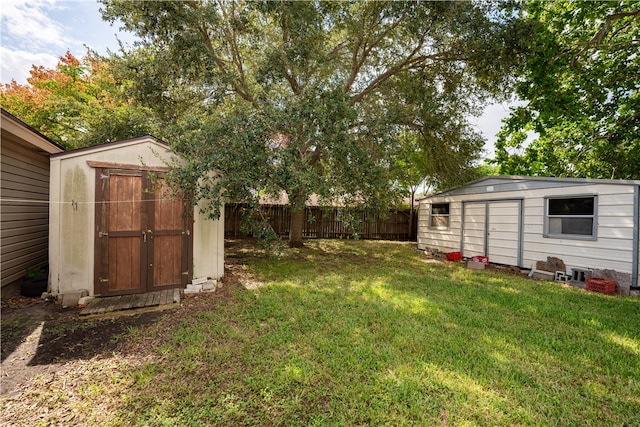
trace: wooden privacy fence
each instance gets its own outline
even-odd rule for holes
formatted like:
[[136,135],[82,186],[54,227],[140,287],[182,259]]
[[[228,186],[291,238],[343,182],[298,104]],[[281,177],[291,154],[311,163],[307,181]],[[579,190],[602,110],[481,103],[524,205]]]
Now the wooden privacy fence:
[[[356,233],[358,238],[384,240],[415,240],[417,225],[417,212],[414,211],[412,228],[409,227],[410,210],[389,210],[384,217],[378,214],[365,211],[356,212],[343,210],[345,208],[333,207],[328,208],[314,206],[305,208],[305,222],[303,228],[303,238],[352,239]],[[261,205],[262,214],[269,222],[276,234],[282,237],[288,236],[290,231],[291,211],[290,206],[276,205]],[[225,205],[225,237],[246,237],[241,228],[243,217],[248,211],[245,204],[232,203]]]

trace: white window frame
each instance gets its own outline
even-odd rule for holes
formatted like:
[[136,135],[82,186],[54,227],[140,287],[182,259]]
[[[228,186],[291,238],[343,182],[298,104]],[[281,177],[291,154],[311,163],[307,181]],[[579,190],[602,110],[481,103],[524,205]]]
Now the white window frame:
[[[445,230],[450,228],[450,216],[451,204],[448,202],[444,202],[442,203],[433,203],[430,205],[429,226],[430,229],[438,229]],[[443,206],[446,205],[448,209],[447,208],[448,214],[434,214],[434,206]],[[441,225],[433,225],[433,218],[444,218],[447,217],[447,226]]]
[[[589,194],[583,194],[581,195],[557,196],[549,196],[545,197],[544,206],[544,232],[543,236],[546,238],[555,238],[581,240],[597,240],[597,226],[598,218],[597,213],[598,199],[597,195]],[[549,215],[550,204],[550,200],[584,199],[585,198],[593,198],[593,213],[589,215],[583,214],[557,215]],[[550,218],[566,218],[564,219],[578,218],[582,219],[587,218],[592,218],[592,227],[590,235],[584,234],[572,234],[554,233],[550,232]]]

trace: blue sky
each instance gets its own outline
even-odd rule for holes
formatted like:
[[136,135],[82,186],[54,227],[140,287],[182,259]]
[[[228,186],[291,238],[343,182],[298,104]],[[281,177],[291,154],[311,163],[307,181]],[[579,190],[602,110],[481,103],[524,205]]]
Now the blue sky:
[[113,26],[102,20],[99,10],[102,4],[88,0],[28,0],[3,0],[0,4],[1,30],[0,57],[2,63],[0,78],[2,83],[7,83],[14,79],[19,83],[25,84],[32,64],[41,65],[50,68],[55,66],[59,57],[65,54],[68,49],[76,57],[82,57],[86,52],[85,44],[103,55],[109,50],[118,51],[118,38],[127,43],[131,43],[135,39],[131,34],[120,31],[117,24]]
[[[102,20],[99,10],[102,4],[89,0],[1,0],[0,5],[1,36],[0,45],[0,83],[7,83],[14,79],[19,83],[25,84],[32,64],[53,68],[61,57],[68,50],[77,57],[82,57],[86,52],[86,45],[103,55],[109,50],[118,51],[118,39],[129,45],[136,39],[133,35],[120,31],[117,24],[112,25]],[[492,156],[495,136],[501,126],[501,119],[509,114],[509,103],[489,105],[480,118],[471,120],[488,142],[485,147],[486,155]]]

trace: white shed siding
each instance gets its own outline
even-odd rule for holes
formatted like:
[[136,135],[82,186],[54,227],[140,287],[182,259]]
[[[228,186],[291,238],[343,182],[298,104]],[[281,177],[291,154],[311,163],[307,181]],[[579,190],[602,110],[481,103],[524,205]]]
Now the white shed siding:
[[[634,206],[634,185],[600,183],[558,182],[557,186],[549,188],[536,188],[508,191],[477,191],[485,188],[477,184],[468,194],[442,194],[420,201],[421,220],[418,233],[420,249],[430,248],[439,249],[442,245],[433,245],[443,239],[453,244],[445,247],[447,251],[463,249],[464,256],[474,255],[479,248],[479,236],[478,225],[484,221],[484,203],[490,203],[489,231],[490,261],[499,262],[510,251],[517,251],[518,233],[513,230],[512,218],[517,218],[514,206],[495,204],[498,200],[523,199],[522,250],[522,267],[532,268],[538,260],[544,260],[549,256],[556,256],[563,259],[568,268],[586,268],[611,269],[631,274],[633,263]],[[597,240],[588,240],[544,237],[545,211],[545,197],[597,196]],[[428,210],[431,203],[441,203],[446,200],[450,202],[452,207],[450,220],[454,225],[461,221],[461,212],[452,208],[465,201],[465,239],[460,239],[460,225],[445,231],[428,228]],[[496,251],[501,244],[506,251]],[[500,224],[494,232],[492,226]],[[501,241],[494,244],[491,239]],[[456,247],[456,238],[460,240]]]
[[[541,190],[536,190],[525,202],[525,217],[523,266],[532,268],[538,260],[545,260],[547,256],[556,256],[562,259],[569,268],[587,268],[612,269],[630,274],[632,265],[631,261],[633,226],[633,190],[632,186],[614,185],[598,185],[588,187],[580,186]],[[597,210],[597,240],[586,240],[544,237],[544,203],[545,197],[553,196],[558,197],[574,195],[593,195],[598,197]],[[621,214],[625,212],[632,214],[626,217]]]
[[485,249],[486,221],[485,217],[486,209],[485,202],[481,203],[465,203],[464,212],[464,231],[462,253],[464,257],[479,256],[484,255]]
[[[441,228],[439,229],[431,228],[429,223],[430,213],[430,205],[420,205],[418,227],[418,246],[423,249],[427,247],[443,252],[447,252],[458,251],[460,246],[461,216],[461,211],[462,207],[461,203],[450,203],[449,227],[446,229]],[[445,203],[450,202],[447,200],[440,200],[433,203]]]
[[517,200],[507,202],[489,202],[488,243],[488,256],[491,261],[497,263],[515,265],[518,263],[520,222],[520,204]]

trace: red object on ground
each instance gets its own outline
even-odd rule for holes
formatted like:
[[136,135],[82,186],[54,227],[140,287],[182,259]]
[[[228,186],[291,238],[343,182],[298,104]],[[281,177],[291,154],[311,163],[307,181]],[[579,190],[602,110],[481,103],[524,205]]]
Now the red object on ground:
[[589,278],[586,283],[586,290],[596,292],[609,295],[614,295],[616,290],[616,282],[612,280],[608,280],[603,278]]
[[471,259],[473,261],[479,262],[485,264],[485,266],[487,266],[489,265],[489,261],[488,257],[484,256],[472,256]]
[[453,261],[455,262],[460,261],[462,260],[462,256],[461,252],[449,252],[451,253],[446,253],[446,259],[449,261]]

